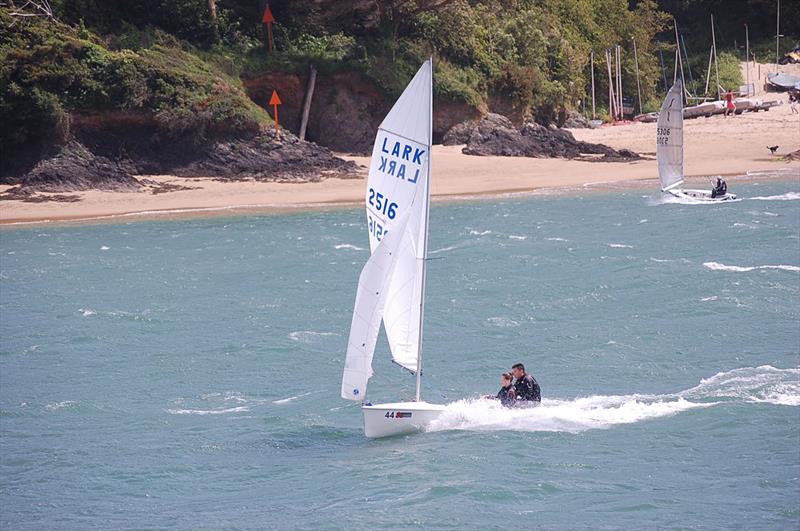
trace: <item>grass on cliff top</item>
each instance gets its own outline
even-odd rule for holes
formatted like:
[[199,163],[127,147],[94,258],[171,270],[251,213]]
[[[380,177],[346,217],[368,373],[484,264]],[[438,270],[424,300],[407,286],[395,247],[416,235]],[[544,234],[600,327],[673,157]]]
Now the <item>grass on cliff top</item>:
[[63,142],[69,135],[70,113],[84,111],[122,111],[146,113],[153,116],[160,132],[168,138],[200,143],[216,135],[251,135],[272,122],[268,114],[247,97],[239,80],[181,46],[177,40],[162,32],[154,32],[154,41],[139,49],[111,49],[103,39],[81,27],[77,28],[43,18],[13,19],[4,8],[0,10],[0,120],[4,125],[0,130],[0,152],[11,154]]

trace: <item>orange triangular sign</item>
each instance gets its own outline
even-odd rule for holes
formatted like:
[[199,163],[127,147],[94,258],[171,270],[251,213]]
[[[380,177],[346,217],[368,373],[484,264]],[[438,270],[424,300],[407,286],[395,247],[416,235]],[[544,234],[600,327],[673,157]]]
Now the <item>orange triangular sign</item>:
[[270,24],[275,22],[275,19],[268,5],[267,5],[264,12],[262,20],[262,23],[266,24]]
[[274,90],[273,90],[269,103],[269,105],[279,105],[282,103],[276,91]]

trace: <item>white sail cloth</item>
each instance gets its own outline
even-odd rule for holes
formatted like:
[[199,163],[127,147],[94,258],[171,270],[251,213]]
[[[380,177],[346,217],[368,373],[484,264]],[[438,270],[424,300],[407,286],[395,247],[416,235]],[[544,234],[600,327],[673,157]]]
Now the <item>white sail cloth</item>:
[[374,144],[366,190],[365,200],[371,255],[360,276],[349,340],[341,391],[342,398],[357,400],[364,399],[368,379],[372,374],[371,363],[381,320],[384,324],[394,361],[412,371],[416,371],[420,352],[420,332],[424,282],[424,264],[427,233],[432,106],[432,64],[430,60],[421,67],[380,125]]
[[666,191],[680,186],[684,181],[683,164],[683,107],[682,103],[683,91],[682,81],[679,79],[670,89],[661,107],[657,123],[657,159],[662,191]]

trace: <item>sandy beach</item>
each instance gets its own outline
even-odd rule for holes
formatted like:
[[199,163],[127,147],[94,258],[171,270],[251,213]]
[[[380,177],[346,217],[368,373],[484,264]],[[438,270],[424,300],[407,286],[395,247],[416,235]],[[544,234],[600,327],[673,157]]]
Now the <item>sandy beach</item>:
[[[316,183],[223,182],[209,178],[186,178],[171,176],[149,176],[145,178],[160,184],[179,185],[192,189],[156,194],[151,187],[138,192],[107,192],[95,191],[66,193],[79,200],[31,202],[4,199],[0,204],[0,224],[109,219],[131,219],[167,216],[199,216],[239,212],[326,208],[359,204],[364,194],[364,178],[370,157],[342,156],[363,166],[363,176],[351,179],[329,179]],[[432,193],[434,201],[485,195],[493,196],[511,193],[556,193],[578,187],[626,185],[657,189],[657,167],[655,159],[655,123],[630,123],[622,125],[608,125],[595,129],[575,129],[571,131],[578,140],[605,144],[614,148],[627,148],[643,155],[647,159],[625,163],[503,157],[478,157],[461,154],[462,146],[433,146]],[[707,175],[744,176],[758,172],[776,172],[791,178],[800,178],[800,162],[783,162],[781,156],[800,149],[800,114],[792,114],[786,94],[767,93],[759,96],[766,100],[779,100],[784,103],[766,112],[685,120],[685,169],[688,184],[708,187]],[[779,145],[774,156],[766,147]],[[0,194],[10,188],[0,185]]]

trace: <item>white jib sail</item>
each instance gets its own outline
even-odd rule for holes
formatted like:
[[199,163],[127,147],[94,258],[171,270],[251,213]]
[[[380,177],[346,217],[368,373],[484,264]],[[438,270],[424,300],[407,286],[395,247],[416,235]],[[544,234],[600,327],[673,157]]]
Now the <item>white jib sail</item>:
[[343,398],[358,400],[364,399],[367,379],[372,375],[371,365],[375,342],[382,317],[394,361],[415,372],[419,355],[420,326],[424,285],[423,272],[427,230],[432,99],[432,64],[430,60],[421,67],[380,125],[373,150],[365,196],[368,231],[372,255],[362,271],[354,310],[341,393]]
[[657,123],[657,159],[662,191],[666,191],[683,184],[683,127],[682,82],[680,78],[670,89],[661,107]]

